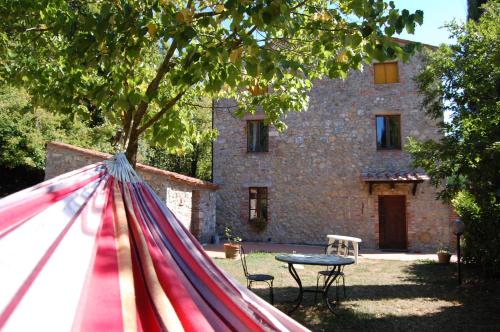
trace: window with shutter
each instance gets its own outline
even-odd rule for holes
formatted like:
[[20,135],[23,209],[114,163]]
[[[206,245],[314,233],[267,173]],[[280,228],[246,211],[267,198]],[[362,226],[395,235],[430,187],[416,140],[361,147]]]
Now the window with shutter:
[[382,84],[397,83],[399,82],[398,63],[396,62],[391,62],[387,63],[374,63],[374,84]]

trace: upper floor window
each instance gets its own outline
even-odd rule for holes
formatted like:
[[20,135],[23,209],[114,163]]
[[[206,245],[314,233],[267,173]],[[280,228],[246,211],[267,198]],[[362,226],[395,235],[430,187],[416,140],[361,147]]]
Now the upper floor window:
[[401,149],[400,119],[400,115],[377,115],[376,120],[377,149]]
[[264,124],[264,120],[252,120],[247,122],[247,152],[268,152],[268,126]]
[[398,62],[390,62],[388,63],[376,63],[372,66],[374,66],[374,80],[375,84],[399,83],[398,66]]
[[267,187],[249,187],[249,220],[253,220],[258,218],[262,218],[267,220]]

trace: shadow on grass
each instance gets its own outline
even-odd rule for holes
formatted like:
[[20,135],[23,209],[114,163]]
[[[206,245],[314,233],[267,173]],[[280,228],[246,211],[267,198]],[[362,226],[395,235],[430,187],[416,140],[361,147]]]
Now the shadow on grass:
[[[314,302],[314,294],[305,293],[301,306],[290,316],[314,331],[415,331],[428,330],[451,331],[499,331],[500,321],[500,295],[498,281],[486,287],[474,285],[457,286],[455,265],[441,265],[431,262],[415,262],[404,269],[401,284],[350,285],[347,278],[347,299],[337,307],[335,316],[326,308],[320,295]],[[294,300],[298,293],[298,287],[274,287],[275,306],[285,312],[294,306],[290,302]],[[258,295],[268,300],[268,288],[259,288],[254,290]],[[330,292],[332,297],[336,292],[333,286]],[[314,287],[305,287],[305,289],[314,289]]]

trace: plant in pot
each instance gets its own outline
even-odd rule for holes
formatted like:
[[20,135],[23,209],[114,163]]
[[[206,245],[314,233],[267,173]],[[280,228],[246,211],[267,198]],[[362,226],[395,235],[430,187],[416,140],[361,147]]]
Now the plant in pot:
[[249,223],[252,228],[257,232],[259,233],[263,231],[267,226],[268,222],[266,218],[264,217],[256,217],[258,218],[251,219]]
[[447,264],[450,262],[451,254],[449,249],[445,247],[441,247],[437,250],[438,262],[441,264]]
[[228,227],[225,227],[225,236],[229,243],[225,243],[224,246],[225,257],[231,259],[237,258],[240,248],[239,242],[241,242],[241,238],[232,234],[232,230]]

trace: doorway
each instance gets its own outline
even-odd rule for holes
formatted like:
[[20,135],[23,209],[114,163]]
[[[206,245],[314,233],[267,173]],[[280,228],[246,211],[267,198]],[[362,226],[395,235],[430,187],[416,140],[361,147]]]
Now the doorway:
[[379,196],[378,200],[379,218],[379,245],[380,249],[392,249],[407,250],[407,236],[406,213],[406,196],[389,195],[391,196]]

